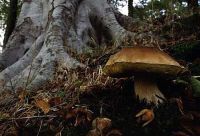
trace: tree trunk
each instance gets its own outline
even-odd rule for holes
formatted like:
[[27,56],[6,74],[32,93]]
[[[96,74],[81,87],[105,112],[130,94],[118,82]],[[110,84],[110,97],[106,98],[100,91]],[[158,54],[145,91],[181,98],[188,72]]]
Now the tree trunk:
[[188,9],[194,13],[198,13],[198,0],[190,0],[186,1],[188,2]]
[[89,52],[96,52],[91,44],[91,42],[96,43],[100,46],[104,45],[109,41],[113,41],[117,47],[123,42],[129,39],[134,40],[140,38],[141,35],[137,35],[123,28],[118,21],[122,18],[127,19],[126,17],[120,14],[105,0],[28,0],[24,0],[20,14],[15,28],[6,45],[5,49],[0,57],[1,66],[3,70],[0,74],[0,82],[1,86],[7,89],[16,89],[19,87],[24,87],[29,90],[36,90],[49,81],[54,79],[54,76],[57,69],[64,67],[68,69],[74,69],[78,67],[87,67],[87,65],[80,63],[76,58],[72,57],[71,52],[78,54],[83,54]]
[[133,17],[133,13],[134,9],[133,4],[133,0],[128,0],[128,16]]
[[6,26],[7,24],[6,28],[5,35],[4,35],[3,48],[5,48],[5,46],[8,40],[10,35],[11,35],[12,32],[15,27],[16,22],[17,18],[18,2],[18,0],[10,0],[9,5],[8,17],[7,19]]

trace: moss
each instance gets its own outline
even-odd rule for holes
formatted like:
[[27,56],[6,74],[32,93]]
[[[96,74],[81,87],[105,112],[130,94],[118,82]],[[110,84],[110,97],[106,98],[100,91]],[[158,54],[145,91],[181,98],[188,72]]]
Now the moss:
[[196,79],[193,77],[191,77],[190,81],[194,94],[195,97],[200,97],[200,81]]

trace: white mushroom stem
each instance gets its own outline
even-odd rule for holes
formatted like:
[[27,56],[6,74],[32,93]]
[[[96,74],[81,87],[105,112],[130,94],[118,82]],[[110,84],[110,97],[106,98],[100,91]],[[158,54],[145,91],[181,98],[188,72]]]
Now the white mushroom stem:
[[134,84],[135,90],[135,92],[136,96],[140,99],[138,100],[143,100],[147,102],[148,103],[154,103],[155,105],[159,105],[157,104],[162,103],[165,98],[161,91],[159,89],[155,80],[150,78],[147,76],[138,76],[138,75],[134,77],[134,81],[135,85]]

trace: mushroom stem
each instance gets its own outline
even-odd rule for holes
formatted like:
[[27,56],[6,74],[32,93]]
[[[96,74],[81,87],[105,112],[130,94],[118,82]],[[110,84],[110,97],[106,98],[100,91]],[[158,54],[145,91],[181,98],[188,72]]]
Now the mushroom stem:
[[134,77],[134,82],[135,92],[136,96],[140,99],[138,100],[143,100],[147,102],[148,103],[154,103],[155,105],[159,105],[157,104],[162,103],[165,98],[161,91],[158,88],[156,81],[152,78],[152,79],[146,76],[138,76],[138,75]]

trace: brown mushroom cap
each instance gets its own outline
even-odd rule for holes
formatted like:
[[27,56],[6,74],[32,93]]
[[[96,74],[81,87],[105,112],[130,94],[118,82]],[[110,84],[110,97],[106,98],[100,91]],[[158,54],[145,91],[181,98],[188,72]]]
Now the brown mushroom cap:
[[184,68],[183,66],[182,66],[167,54],[163,52],[156,48],[148,47],[132,47],[130,48],[123,48],[122,50],[115,54],[110,57],[103,70],[106,74],[112,77],[126,77],[131,76],[137,73],[152,73],[155,75],[160,75],[175,76],[182,72]]

